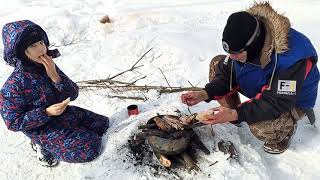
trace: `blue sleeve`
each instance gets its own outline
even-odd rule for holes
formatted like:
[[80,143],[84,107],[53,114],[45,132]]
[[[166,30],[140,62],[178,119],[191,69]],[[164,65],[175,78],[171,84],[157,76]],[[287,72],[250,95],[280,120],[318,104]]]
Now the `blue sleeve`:
[[18,86],[16,81],[15,83],[7,85],[5,84],[1,91],[0,98],[0,112],[5,123],[8,129],[14,131],[24,131],[41,126],[52,120],[52,118],[47,115],[45,107],[33,109],[28,112],[27,107],[25,100],[24,95],[22,88]]
[[58,91],[60,94],[60,98],[63,100],[68,99],[66,98],[70,97],[70,100],[74,100],[78,97],[79,89],[76,83],[75,83],[71,80],[57,67],[57,71],[61,79],[61,82],[57,83],[53,83],[55,87]]

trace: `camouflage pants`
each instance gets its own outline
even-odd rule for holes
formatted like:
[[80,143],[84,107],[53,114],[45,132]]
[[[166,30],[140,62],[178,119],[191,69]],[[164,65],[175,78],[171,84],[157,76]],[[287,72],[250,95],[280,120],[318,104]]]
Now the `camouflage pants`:
[[[250,130],[255,137],[262,141],[270,143],[275,144],[283,140],[288,134],[296,125],[298,120],[302,119],[305,114],[301,109],[295,108],[290,111],[283,113],[279,118],[270,120],[260,121],[249,125]],[[239,94],[236,92],[231,95],[225,97],[218,101],[221,106],[232,108],[236,108],[241,102],[240,101]],[[209,72],[209,82],[215,77],[216,67],[219,61],[224,60],[226,56],[224,55],[218,55],[211,60]]]

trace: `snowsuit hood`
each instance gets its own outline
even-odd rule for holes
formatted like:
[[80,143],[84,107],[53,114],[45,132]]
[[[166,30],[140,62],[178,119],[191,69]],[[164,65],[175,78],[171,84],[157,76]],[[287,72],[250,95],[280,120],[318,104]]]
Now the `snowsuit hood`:
[[29,20],[20,20],[22,21],[17,21],[5,24],[2,30],[2,37],[4,48],[4,60],[11,66],[16,67],[18,62],[22,59],[24,58],[24,54],[22,55],[27,47],[25,47],[26,45],[24,41],[24,40],[28,38],[30,39],[30,33],[36,31],[39,35],[40,33],[41,38],[45,43],[47,47],[49,46],[49,42],[48,37],[45,31],[38,25]]

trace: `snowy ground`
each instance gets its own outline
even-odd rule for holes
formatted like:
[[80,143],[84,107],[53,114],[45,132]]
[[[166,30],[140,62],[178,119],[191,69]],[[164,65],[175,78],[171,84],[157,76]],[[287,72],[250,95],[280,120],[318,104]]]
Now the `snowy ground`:
[[[223,53],[221,46],[221,33],[228,15],[235,11],[242,10],[250,5],[253,1],[245,0],[161,0],[156,1],[142,0],[46,0],[13,0],[7,1],[1,0],[0,15],[0,27],[9,22],[24,19],[29,19],[41,25],[47,32],[51,42],[59,47],[62,57],[55,60],[59,67],[74,81],[103,78],[116,74],[130,67],[149,48],[154,47],[146,59],[140,63],[145,65],[138,71],[142,74],[127,74],[118,79],[128,81],[132,78],[144,75],[148,78],[138,82],[141,84],[158,85],[167,85],[159,70],[161,68],[172,86],[189,86],[188,80],[194,85],[203,86],[207,81],[208,65],[212,57],[217,54]],[[110,127],[103,139],[105,149],[100,157],[93,162],[82,164],[73,164],[61,163],[58,167],[50,169],[39,166],[35,159],[35,154],[30,148],[28,139],[21,133],[15,133],[7,130],[4,123],[0,123],[0,180],[23,179],[145,179],[173,179],[177,176],[161,171],[162,175],[154,177],[152,168],[135,166],[127,158],[128,150],[125,145],[129,137],[136,132],[136,127],[158,113],[163,114],[175,114],[176,108],[187,114],[187,107],[179,101],[180,93],[160,96],[155,92],[144,94],[150,99],[145,102],[129,100],[110,99],[105,97],[106,91],[82,92],[77,100],[71,103],[111,117]],[[179,169],[177,174],[184,179],[285,179],[318,180],[320,167],[320,137],[318,128],[314,128],[307,124],[307,119],[299,121],[299,127],[289,150],[280,155],[271,155],[264,153],[261,147],[262,143],[256,140],[250,133],[247,126],[239,128],[229,125],[214,125],[215,138],[211,135],[210,126],[195,129],[212,153],[208,157],[200,153],[199,165],[202,171],[196,175]],[[316,48],[320,50],[320,11],[320,0],[280,0],[282,1],[270,1],[275,8],[290,18],[293,27],[306,34],[312,41]],[[215,142],[221,139],[232,141],[240,152],[240,164],[226,160],[227,157],[220,152],[214,152]],[[12,70],[3,60],[0,64],[0,85],[4,83]],[[128,118],[126,111],[126,106],[133,103],[138,104],[141,112],[138,116]],[[203,103],[190,108],[193,113],[207,108],[217,106],[216,101],[208,104]],[[109,15],[113,22],[112,26],[99,24],[99,20],[105,13]],[[317,118],[320,117],[320,102],[318,97],[315,110]],[[75,37],[74,44],[68,45],[71,41]],[[4,58],[1,50],[0,59]],[[320,128],[320,121],[315,123]],[[208,166],[216,161],[216,165]],[[4,49],[1,43],[0,49]]]

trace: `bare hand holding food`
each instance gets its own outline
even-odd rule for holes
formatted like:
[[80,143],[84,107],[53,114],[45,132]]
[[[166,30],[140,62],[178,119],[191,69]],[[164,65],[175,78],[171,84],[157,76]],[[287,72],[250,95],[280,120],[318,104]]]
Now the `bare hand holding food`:
[[206,111],[199,113],[197,117],[195,118],[205,124],[220,124],[232,121],[236,121],[238,118],[237,110],[221,106],[219,107],[213,108],[207,111]]
[[213,110],[214,109],[208,109],[210,110],[203,111],[198,113],[196,117],[197,120],[200,121],[205,121],[209,120],[209,116],[210,116],[218,112]]
[[70,102],[70,97],[65,100],[59,103],[55,104],[52,105],[47,108],[46,107],[46,112],[48,115],[49,116],[57,116],[63,113],[67,106]]

